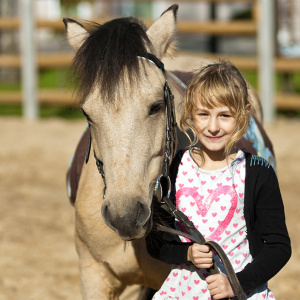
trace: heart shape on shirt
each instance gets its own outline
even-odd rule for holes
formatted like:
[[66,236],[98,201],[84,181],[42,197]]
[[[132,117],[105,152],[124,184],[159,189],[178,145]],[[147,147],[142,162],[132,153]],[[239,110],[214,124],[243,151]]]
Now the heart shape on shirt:
[[203,203],[203,196],[201,196],[195,187],[184,187],[177,190],[176,195],[176,199],[180,199],[181,195],[186,197],[191,196],[194,200],[196,204],[198,209],[197,214],[202,216],[202,218],[206,216],[213,202],[217,202],[218,197],[222,195],[230,195],[230,201],[231,205],[226,216],[223,221],[218,222],[219,225],[212,233],[208,238],[214,240],[220,236],[223,233],[230,223],[232,219],[237,206],[238,201],[238,197],[236,192],[233,187],[228,185],[218,187],[212,191]]

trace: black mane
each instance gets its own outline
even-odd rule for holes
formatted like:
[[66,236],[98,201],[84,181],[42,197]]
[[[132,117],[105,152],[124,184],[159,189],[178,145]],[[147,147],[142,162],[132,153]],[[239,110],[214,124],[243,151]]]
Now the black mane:
[[99,87],[101,95],[104,99],[111,99],[115,94],[115,89],[122,78],[125,69],[128,71],[130,83],[134,79],[138,77],[139,73],[139,69],[138,56],[146,56],[146,45],[151,49],[151,43],[146,33],[146,29],[143,23],[132,17],[127,18],[122,18],[114,19],[101,25],[96,23],[91,23],[92,29],[89,33],[89,35],[83,44],[79,49],[72,63],[72,79],[78,95],[82,102],[85,100],[96,82]]

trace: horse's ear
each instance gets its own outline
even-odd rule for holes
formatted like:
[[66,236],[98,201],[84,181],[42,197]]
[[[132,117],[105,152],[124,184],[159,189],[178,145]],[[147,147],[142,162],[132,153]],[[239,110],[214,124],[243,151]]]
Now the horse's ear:
[[87,38],[88,34],[87,30],[81,24],[74,20],[69,18],[64,18],[63,21],[65,25],[66,30],[69,43],[76,51],[78,50],[85,40]]
[[178,6],[177,4],[174,4],[165,11],[158,20],[155,21],[147,31],[147,34],[156,52],[156,55],[160,60],[172,46],[174,40],[176,29],[176,21]]

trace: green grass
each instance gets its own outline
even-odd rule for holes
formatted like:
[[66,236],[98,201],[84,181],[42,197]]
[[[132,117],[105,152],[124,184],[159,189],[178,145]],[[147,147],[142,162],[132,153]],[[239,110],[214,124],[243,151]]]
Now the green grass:
[[21,105],[16,105],[0,104],[0,116],[22,116],[22,109]]
[[3,91],[7,91],[11,92],[16,91],[21,91],[21,87],[20,83],[10,83],[0,82],[0,92]]
[[[84,118],[81,112],[78,108],[67,107],[48,105],[41,105],[40,108],[40,118],[58,117],[69,120],[83,119]],[[12,105],[6,104],[0,104],[0,116],[22,116],[22,108],[21,104],[10,104]]]
[[[68,70],[66,69],[54,69],[52,70],[43,70],[39,72],[39,74],[38,85],[39,89],[72,89],[71,85],[68,81]],[[0,82],[0,91],[21,91],[21,85],[19,82],[15,83],[12,83]]]
[[[296,74],[291,74],[289,75],[290,81],[291,86],[293,90],[291,91],[294,93],[300,93],[300,73],[294,73]],[[258,90],[258,77],[257,72],[251,71],[247,71],[249,72],[243,72],[243,75],[254,88],[256,90]],[[275,86],[276,92],[284,92],[284,75],[282,74],[277,74],[275,78]]]
[[51,70],[45,70],[40,72],[39,77],[39,88],[42,89],[53,89],[57,88],[61,89],[65,88],[68,89],[72,88],[69,83],[68,80],[68,70],[66,69],[55,69]]
[[69,120],[82,119],[84,118],[82,113],[78,108],[66,107],[48,106],[44,105],[40,107],[40,114],[41,118],[58,117],[63,118]]
[[249,71],[247,72],[243,72],[243,75],[246,80],[250,83],[255,90],[259,89],[258,88],[258,79],[257,72],[251,71],[253,72]]
[[[39,76],[38,85],[39,89],[72,89],[72,86],[68,82],[68,69],[54,69],[52,70],[43,70],[39,72]],[[66,119],[78,119],[83,118],[82,113],[77,108],[48,105],[40,105],[40,118],[56,117],[60,117]],[[22,116],[22,104],[0,104],[0,116]],[[21,83],[12,83],[0,82],[0,91],[7,91],[11,92],[16,91],[21,91]]]
[[293,74],[293,80],[295,91],[296,93],[300,93],[300,73],[296,73],[298,74]]
[[[300,74],[296,73],[297,74],[290,74],[289,76],[290,84],[289,84],[292,90],[292,92],[296,93],[300,93]],[[276,77],[276,83],[277,91],[284,91],[284,75],[282,74],[278,74]]]
[[[39,72],[39,89],[72,89],[72,86],[68,82],[68,69],[58,69],[56,70],[43,70]],[[60,117],[66,119],[79,119],[83,117],[79,109],[68,107],[41,105],[40,110],[40,114],[41,118],[56,117]],[[22,116],[22,108],[21,104],[15,105],[0,104],[0,116]],[[254,89],[258,90],[258,77],[257,72],[251,71],[243,72],[243,75],[254,88]],[[291,85],[294,93],[300,93],[300,73],[290,75]],[[11,84],[3,82],[0,82],[0,91],[21,91],[21,87],[20,83]],[[277,74],[275,79],[276,81],[276,91],[283,91],[284,87],[284,76],[281,74]],[[293,112],[293,116],[300,117],[300,112]],[[292,112],[287,112],[290,116]],[[285,112],[279,112],[284,114]]]

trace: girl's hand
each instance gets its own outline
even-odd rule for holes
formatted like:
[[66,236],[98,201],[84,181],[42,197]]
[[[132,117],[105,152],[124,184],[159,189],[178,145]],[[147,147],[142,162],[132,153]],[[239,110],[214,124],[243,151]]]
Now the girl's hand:
[[226,275],[222,273],[219,274],[211,275],[206,278],[206,281],[208,285],[208,289],[210,292],[211,296],[213,296],[213,299],[216,300],[226,298],[231,298],[235,296],[233,290],[229,281]]
[[205,245],[200,245],[196,243],[192,244],[194,245],[189,246],[187,254],[187,260],[192,262],[197,268],[211,268],[213,265],[213,254],[209,247]]

